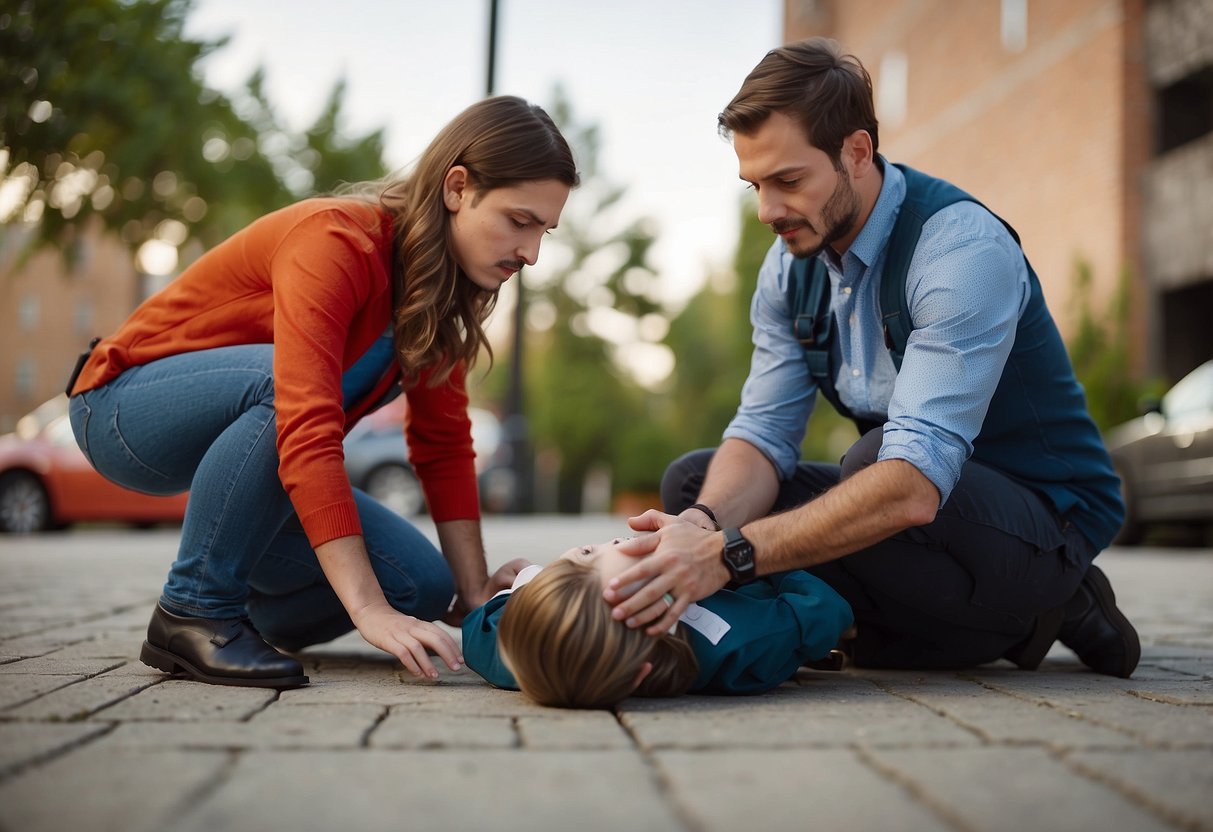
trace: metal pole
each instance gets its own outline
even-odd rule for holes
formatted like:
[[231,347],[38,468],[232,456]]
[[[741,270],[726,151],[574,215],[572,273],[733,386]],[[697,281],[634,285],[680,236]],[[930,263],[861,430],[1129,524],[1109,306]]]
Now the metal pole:
[[[508,509],[512,513],[528,513],[533,510],[533,468],[528,425],[525,413],[523,369],[525,326],[525,293],[521,270],[515,277],[516,302],[514,306],[509,388],[507,394],[503,427],[511,449],[511,466],[513,473],[513,491]],[[495,94],[497,42],[499,11],[499,0],[489,0],[489,18],[486,84],[486,97]]]
[[488,36],[488,51],[486,85],[486,96],[493,96],[495,89],[496,47],[498,20],[498,11],[499,7],[498,0],[490,0],[490,12]]

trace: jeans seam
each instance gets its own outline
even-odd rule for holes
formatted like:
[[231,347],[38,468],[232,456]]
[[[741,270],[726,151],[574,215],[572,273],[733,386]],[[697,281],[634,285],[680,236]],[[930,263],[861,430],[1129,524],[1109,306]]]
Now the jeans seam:
[[233,373],[250,372],[259,376],[262,380],[273,379],[272,373],[267,373],[255,367],[250,366],[199,370],[194,370],[185,375],[168,378],[157,378],[144,381],[129,381],[120,385],[117,389],[138,390],[156,386],[164,383],[175,384],[180,384],[183,378],[193,378],[218,374],[230,377]]
[[80,434],[76,437],[78,445],[88,461],[92,465],[92,458],[89,448],[88,429],[92,413],[84,393],[79,394],[80,412]]
[[116,404],[113,410],[113,416],[111,427],[119,444],[132,462],[148,472],[164,480],[171,479],[168,475],[149,465],[140,458],[129,445],[122,433],[119,424],[120,407]]
[[[196,604],[200,593],[200,588],[205,584],[214,542],[222,522],[228,513],[231,497],[236,483],[247,465],[251,450],[260,441],[268,427],[274,423],[273,415],[275,409],[269,407],[271,418],[265,419],[264,423],[258,432],[243,450],[241,463],[225,484],[225,493],[222,509],[218,512],[211,525],[203,548],[204,552],[201,558],[201,571],[195,584],[193,599]],[[251,408],[245,415],[253,412]],[[244,585],[247,591],[247,579]]]

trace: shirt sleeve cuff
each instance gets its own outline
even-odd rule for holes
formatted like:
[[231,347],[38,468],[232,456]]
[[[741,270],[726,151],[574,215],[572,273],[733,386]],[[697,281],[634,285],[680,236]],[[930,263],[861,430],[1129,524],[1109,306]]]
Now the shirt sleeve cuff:
[[908,462],[932,482],[939,491],[941,507],[945,504],[958,479],[963,459],[948,465],[947,455],[939,454],[938,449],[928,446],[921,438],[905,437],[905,431],[891,431],[884,434],[882,445],[877,458],[881,461],[899,459]]
[[744,441],[753,446],[772,464],[779,476],[780,480],[788,480],[793,476],[799,457],[799,449],[792,450],[786,447],[782,449],[779,445],[763,438],[743,425],[733,423],[728,426],[723,434],[723,439],[738,439]]

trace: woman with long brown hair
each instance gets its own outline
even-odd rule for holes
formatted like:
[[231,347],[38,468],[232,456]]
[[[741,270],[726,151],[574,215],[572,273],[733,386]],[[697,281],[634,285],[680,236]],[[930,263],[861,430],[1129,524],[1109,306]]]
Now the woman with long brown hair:
[[[263,217],[210,251],[137,309],[116,333],[95,343],[69,387],[71,420],[78,443],[98,471],[121,485],[155,494],[191,491],[179,551],[150,624],[140,658],[153,667],[210,683],[283,688],[307,683],[301,663],[271,647],[297,649],[357,629],[368,642],[396,656],[415,675],[437,676],[427,649],[455,669],[462,659],[453,640],[431,621],[443,616],[453,623],[511,579],[511,570],[490,578],[484,557],[464,377],[485,342],[483,324],[504,281],[537,258],[543,234],[554,227],[578,175],[569,147],[545,111],[516,97],[496,97],[472,105],[442,129],[404,179],[358,187],[341,196],[306,200]],[[342,437],[359,419],[404,391],[409,403],[408,446],[437,527],[441,553],[413,526],[351,487],[343,465]]]

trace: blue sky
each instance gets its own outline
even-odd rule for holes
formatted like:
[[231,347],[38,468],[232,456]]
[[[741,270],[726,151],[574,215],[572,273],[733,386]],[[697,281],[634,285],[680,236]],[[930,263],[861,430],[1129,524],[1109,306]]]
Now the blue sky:
[[[497,89],[547,105],[557,82],[565,88],[581,120],[599,123],[603,142],[601,168],[612,181],[628,186],[627,211],[654,218],[661,233],[652,258],[661,275],[662,295],[675,302],[698,289],[710,271],[725,268],[736,241],[738,200],[742,191],[731,146],[716,135],[715,119],[753,65],[779,41],[782,5],[778,0],[618,0],[614,2],[500,0]],[[416,157],[443,123],[484,94],[488,0],[350,0],[342,4],[312,0],[197,0],[187,23],[187,34],[197,37],[230,36],[230,43],[205,61],[206,81],[213,87],[232,91],[261,63],[267,68],[269,97],[293,126],[300,127],[312,121],[336,78],[347,78],[347,127],[354,132],[386,126],[388,163],[402,167]]]

